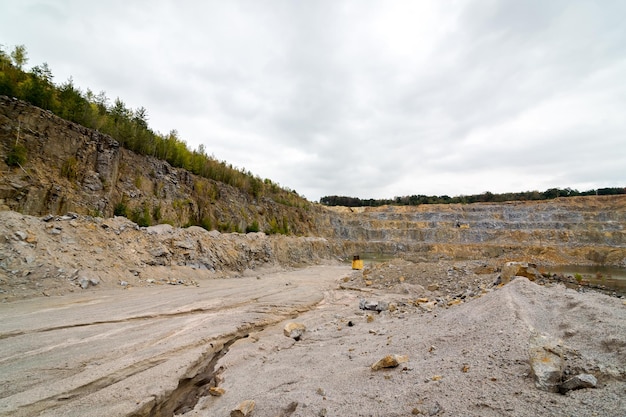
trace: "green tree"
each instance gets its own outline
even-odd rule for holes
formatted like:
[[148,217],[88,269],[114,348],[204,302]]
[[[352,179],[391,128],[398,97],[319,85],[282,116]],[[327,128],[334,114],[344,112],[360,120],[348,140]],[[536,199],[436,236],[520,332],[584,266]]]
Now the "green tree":
[[22,70],[23,66],[28,62],[27,53],[26,49],[24,45],[17,45],[11,53],[11,57],[15,66],[20,70]]

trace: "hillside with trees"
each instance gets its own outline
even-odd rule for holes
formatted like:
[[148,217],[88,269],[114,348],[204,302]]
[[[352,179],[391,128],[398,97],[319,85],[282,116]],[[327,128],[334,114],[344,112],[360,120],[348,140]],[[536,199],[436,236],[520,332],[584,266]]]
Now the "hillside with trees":
[[[122,99],[110,100],[103,91],[96,94],[89,89],[83,91],[75,85],[71,78],[59,84],[53,83],[53,74],[47,63],[35,66],[29,71],[25,67],[28,62],[26,47],[18,45],[10,52],[5,51],[0,44],[0,94],[21,99],[33,105],[49,111],[62,118],[108,135],[119,142],[121,146],[138,154],[154,157],[166,161],[174,167],[182,168],[200,176],[227,184],[243,191],[256,198],[263,196],[269,197],[278,203],[290,206],[301,206],[307,202],[294,191],[282,187],[268,179],[263,179],[244,169],[237,168],[208,154],[205,146],[201,145],[192,151],[174,128],[165,134],[152,130],[149,125],[148,111],[143,107],[135,109],[128,108]],[[18,162],[23,151],[18,144],[16,149],[11,150],[12,162]]]

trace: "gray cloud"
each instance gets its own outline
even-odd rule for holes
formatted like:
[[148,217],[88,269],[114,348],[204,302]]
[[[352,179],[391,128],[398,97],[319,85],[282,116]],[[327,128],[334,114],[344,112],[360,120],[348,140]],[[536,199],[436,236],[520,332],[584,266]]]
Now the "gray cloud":
[[296,190],[313,200],[333,194],[380,198],[414,194],[464,194],[569,187],[583,189],[607,186],[623,186],[626,157],[624,138],[626,29],[620,20],[626,9],[621,1],[527,1],[523,2],[464,0],[454,2],[362,1],[355,0],[303,2],[280,1],[135,1],[23,0],[0,12],[0,38],[5,46],[26,44],[33,66],[47,60],[59,82],[72,75],[77,85],[123,99],[130,107],[146,106],[152,127],[163,133],[176,128],[192,148],[204,143],[210,154]]

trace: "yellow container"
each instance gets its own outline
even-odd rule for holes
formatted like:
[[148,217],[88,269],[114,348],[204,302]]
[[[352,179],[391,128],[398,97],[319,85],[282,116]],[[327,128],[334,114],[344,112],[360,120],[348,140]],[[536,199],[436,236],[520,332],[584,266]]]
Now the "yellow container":
[[359,256],[354,256],[353,258],[352,265],[352,269],[355,270],[359,270],[363,269],[364,265],[363,266],[363,261],[362,259],[361,261]]

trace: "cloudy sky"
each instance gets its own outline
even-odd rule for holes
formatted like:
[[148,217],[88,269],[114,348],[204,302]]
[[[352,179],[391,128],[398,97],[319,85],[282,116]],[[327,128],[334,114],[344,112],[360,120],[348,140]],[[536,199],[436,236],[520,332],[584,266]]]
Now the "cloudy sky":
[[24,0],[0,2],[0,42],[7,51],[22,43],[28,48],[29,68],[47,61],[58,84],[72,76],[76,86],[120,98],[131,108],[146,107],[152,129],[165,133],[175,128],[192,149],[203,143],[209,154],[292,189],[314,201],[329,194],[381,199],[414,194],[457,195],[572,187],[581,190],[626,184],[626,2],[622,0],[585,1],[571,0],[422,0],[416,1],[327,0],[169,1],[151,0]]

